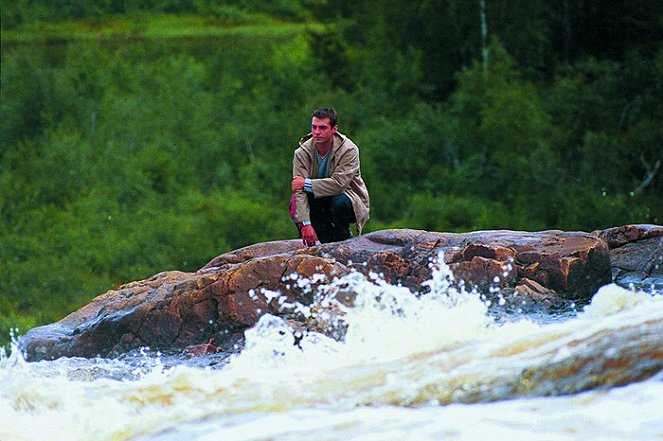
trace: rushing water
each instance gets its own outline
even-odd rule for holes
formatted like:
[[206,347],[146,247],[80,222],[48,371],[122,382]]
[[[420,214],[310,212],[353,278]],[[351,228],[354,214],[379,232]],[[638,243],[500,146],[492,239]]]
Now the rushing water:
[[[55,361],[27,363],[15,347],[9,356],[0,353],[0,440],[161,440],[536,440],[663,440],[663,374],[659,373],[645,381],[617,387],[610,381],[614,376],[595,371],[558,368],[565,360],[590,357],[605,334],[616,343],[602,355],[617,362],[628,342],[620,342],[619,334],[663,322],[663,296],[608,285],[598,290],[591,303],[579,312],[546,317],[523,313],[498,313],[508,310],[508,299],[495,298],[492,305],[480,295],[453,287],[447,267],[437,266],[425,295],[413,296],[407,289],[386,284],[377,276],[367,278],[356,272],[319,289],[315,308],[285,304],[304,318],[331,325],[335,339],[319,333],[295,331],[282,319],[267,314],[246,334],[243,346],[226,359],[210,356],[193,359],[155,354],[147,350],[119,359],[63,358]],[[654,345],[663,346],[663,335],[653,334]],[[257,293],[279,299],[279,293]],[[310,282],[293,278],[301,286]]]

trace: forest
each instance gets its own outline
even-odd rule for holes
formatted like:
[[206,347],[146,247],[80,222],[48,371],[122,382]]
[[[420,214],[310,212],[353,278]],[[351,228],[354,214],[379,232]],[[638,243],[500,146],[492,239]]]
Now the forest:
[[309,131],[311,111],[320,106],[334,106],[340,114],[339,130],[352,138],[361,150],[362,173],[371,194],[371,218],[364,231],[404,228],[457,232],[491,229],[591,231],[629,223],[662,223],[663,206],[663,2],[578,0],[254,0],[73,0],[1,0],[2,33],[0,117],[0,345],[9,341],[10,328],[22,333],[35,326],[55,321],[111,288],[167,270],[195,271],[219,254],[257,242],[298,237],[288,215],[292,157],[298,139]]

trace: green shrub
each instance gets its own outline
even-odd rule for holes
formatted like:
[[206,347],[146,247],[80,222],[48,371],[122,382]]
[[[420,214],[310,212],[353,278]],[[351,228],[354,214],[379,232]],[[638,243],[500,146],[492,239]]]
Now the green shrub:
[[403,220],[403,224],[411,228],[445,232],[464,232],[476,230],[500,229],[509,224],[509,212],[504,205],[486,200],[451,195],[438,197],[434,197],[429,194],[418,193],[412,199],[412,214]]

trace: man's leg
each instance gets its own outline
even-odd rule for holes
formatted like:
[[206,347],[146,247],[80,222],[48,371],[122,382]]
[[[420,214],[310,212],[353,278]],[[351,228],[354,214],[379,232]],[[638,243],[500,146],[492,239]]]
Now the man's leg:
[[329,209],[332,221],[332,232],[331,236],[332,241],[340,241],[348,239],[352,236],[349,226],[350,223],[355,223],[356,221],[355,215],[351,200],[345,194],[341,194],[329,198]]
[[330,198],[315,198],[311,193],[308,196],[310,211],[310,217],[311,223],[316,232],[317,237],[321,243],[328,243],[334,241],[332,235],[333,226],[332,223],[332,214],[330,208]]

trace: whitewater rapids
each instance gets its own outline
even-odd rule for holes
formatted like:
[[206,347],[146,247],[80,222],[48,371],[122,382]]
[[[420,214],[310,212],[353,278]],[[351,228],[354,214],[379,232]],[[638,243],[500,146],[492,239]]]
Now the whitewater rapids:
[[[134,360],[65,358],[28,364],[14,345],[10,355],[0,354],[0,441],[67,440],[406,440],[663,440],[663,295],[608,285],[597,291],[589,305],[574,314],[545,319],[524,313],[498,318],[494,311],[509,299],[490,300],[457,287],[445,266],[437,263],[426,294],[415,296],[405,288],[388,285],[376,274],[368,278],[354,272],[318,291],[317,308],[285,304],[306,318],[318,318],[342,329],[342,337],[334,339],[320,333],[295,331],[281,318],[265,314],[245,335],[245,345],[223,363],[209,368],[166,362],[164,357],[147,352]],[[255,295],[279,296],[279,292]]]

